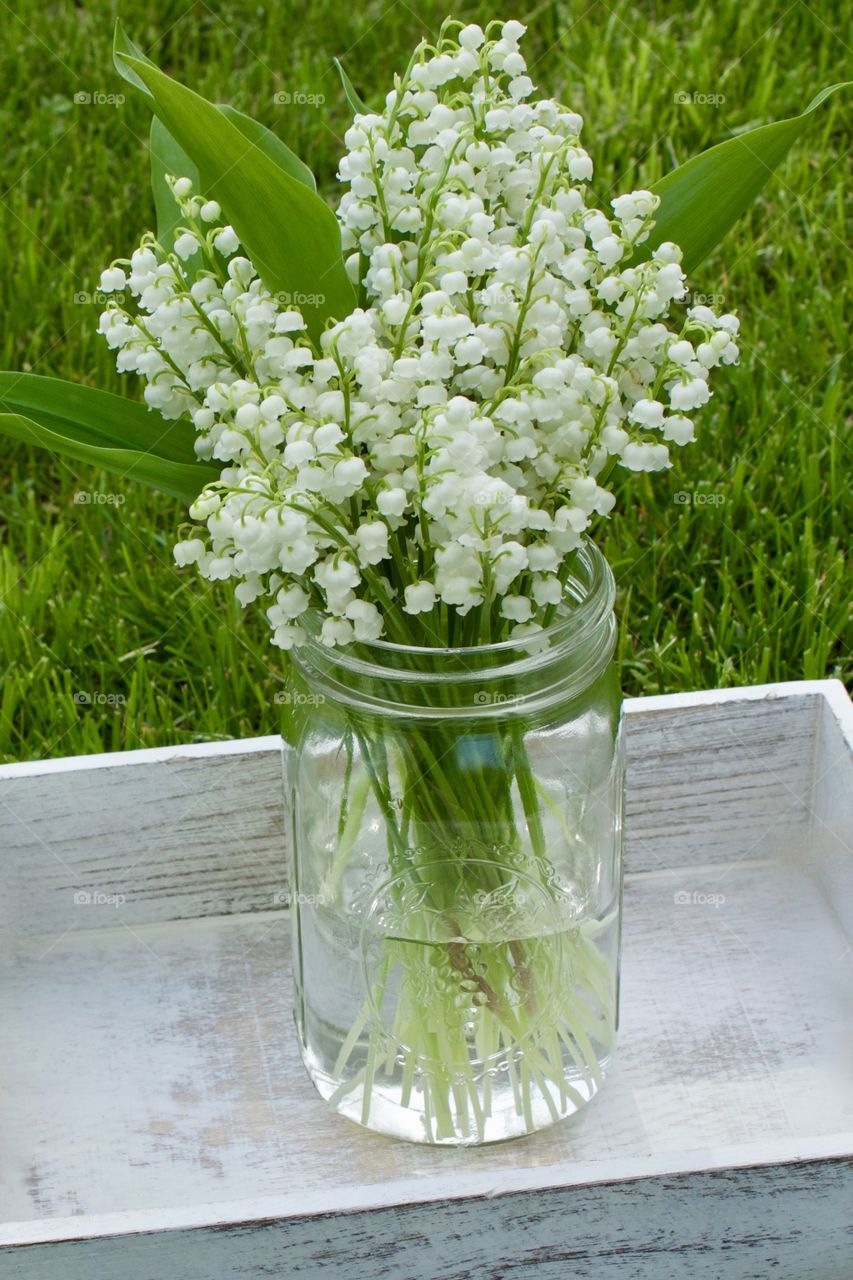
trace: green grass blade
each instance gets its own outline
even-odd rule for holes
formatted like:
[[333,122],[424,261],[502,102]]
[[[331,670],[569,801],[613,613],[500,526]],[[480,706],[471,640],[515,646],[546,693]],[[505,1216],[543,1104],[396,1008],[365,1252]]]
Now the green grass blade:
[[813,111],[838,89],[848,88],[852,81],[825,87],[813,100],[801,115],[756,128],[727,140],[694,157],[650,187],[661,199],[652,235],[639,251],[639,257],[647,257],[656,246],[665,241],[674,241],[683,249],[683,269],[689,274],[703,261],[752,202],[808,124]]
[[141,483],[189,503],[197,496],[204,486],[216,477],[216,470],[202,463],[182,463],[133,449],[106,447],[87,440],[81,430],[62,432],[21,414],[0,412],[0,434],[46,449],[77,461],[89,463],[119,476]]

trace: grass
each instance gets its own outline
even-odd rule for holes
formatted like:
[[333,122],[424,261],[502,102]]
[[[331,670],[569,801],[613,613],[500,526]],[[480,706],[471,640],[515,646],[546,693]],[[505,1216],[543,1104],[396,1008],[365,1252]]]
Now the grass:
[[[650,478],[630,477],[602,540],[620,586],[621,647],[626,693],[637,694],[842,674],[849,597],[843,562],[849,447],[844,438],[845,283],[843,106],[835,103],[821,109],[810,131],[749,213],[691,284],[741,314],[744,357],[740,367],[720,381],[698,445],[680,454],[676,470]],[[0,759],[24,759],[275,732],[282,672],[259,618],[241,612],[226,591],[174,570],[169,549],[180,512],[172,501],[4,441],[0,501]],[[144,103],[74,103],[75,93],[115,94],[127,89],[111,70],[110,45],[115,6],[100,0],[81,6],[20,0],[0,8],[2,183],[0,190],[0,364],[121,388],[106,348],[94,332],[98,308],[85,301],[106,261],[129,250],[150,220]],[[514,11],[530,25],[528,54],[538,86],[582,111],[601,198],[640,185],[739,128],[799,112],[821,86],[844,79],[843,4],[733,0],[675,10],[650,2],[585,2]],[[417,39],[439,25],[447,4],[423,0],[343,6],[336,0],[273,0],[261,6],[128,0],[120,13],[131,34],[168,70],[213,99],[231,101],[277,130],[313,167],[324,191],[331,192],[347,114],[329,58],[340,53],[364,98],[377,100]],[[323,108],[276,105],[279,90],[325,95]],[[482,4],[463,4],[454,15],[483,22],[496,12]],[[723,104],[677,100],[685,95],[724,96]]]

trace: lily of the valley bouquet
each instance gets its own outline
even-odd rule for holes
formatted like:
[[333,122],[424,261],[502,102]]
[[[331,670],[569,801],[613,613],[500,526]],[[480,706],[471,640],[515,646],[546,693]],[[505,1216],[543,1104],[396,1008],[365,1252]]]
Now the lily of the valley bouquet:
[[347,1115],[385,1131],[436,1142],[476,1142],[527,1131],[573,1111],[597,1090],[615,1026],[620,897],[618,685],[612,673],[612,578],[587,532],[612,514],[618,472],[663,471],[693,438],[719,368],[737,361],[737,318],[687,301],[686,272],[716,243],[802,127],[804,116],[725,142],[648,189],[597,200],[579,114],[536,93],[519,46],[525,31],[519,21],[480,27],[447,21],[435,45],[421,44],[376,111],[367,110],[343,76],[354,117],[345,137],[336,214],[315,191],[312,174],[271,132],[229,108],[215,108],[163,74],[118,32],[116,65],[153,103],[151,156],[159,227],[100,277],[108,301],[98,326],[123,371],[141,376],[146,406],[24,375],[2,375],[5,430],[153,484],[190,504],[174,557],[209,580],[232,580],[241,605],[262,610],[287,670],[297,1014],[304,1060],[319,1090]]

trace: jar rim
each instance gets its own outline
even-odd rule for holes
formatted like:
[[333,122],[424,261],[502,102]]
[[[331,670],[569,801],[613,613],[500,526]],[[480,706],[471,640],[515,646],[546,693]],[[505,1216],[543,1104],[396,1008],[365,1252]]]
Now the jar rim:
[[[572,597],[571,611],[530,637],[536,648],[529,647],[524,638],[511,638],[491,644],[454,647],[450,646],[404,645],[385,640],[360,642],[357,653],[349,653],[346,647],[330,648],[313,636],[292,653],[299,666],[303,655],[310,661],[313,652],[342,670],[366,677],[389,677],[388,659],[394,657],[458,660],[466,669],[471,662],[469,676],[473,678],[483,674],[477,668],[477,659],[506,654],[506,664],[492,669],[492,676],[499,675],[517,662],[536,666],[552,657],[555,649],[567,645],[571,648],[579,644],[612,613],[616,592],[615,580],[609,564],[596,544],[586,537],[578,548],[577,560],[566,587],[566,595]],[[393,668],[394,679],[441,679],[440,673],[416,672]],[[455,671],[455,679],[465,678],[462,672]]]

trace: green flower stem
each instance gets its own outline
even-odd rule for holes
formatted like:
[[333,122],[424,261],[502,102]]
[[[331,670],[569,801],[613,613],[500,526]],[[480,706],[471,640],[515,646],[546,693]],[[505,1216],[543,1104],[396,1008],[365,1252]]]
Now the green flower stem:
[[[346,870],[364,840],[372,845],[377,815],[385,833],[387,869],[354,916],[371,970],[368,993],[337,1055],[335,1100],[368,1125],[374,1104],[418,1109],[429,1140],[482,1141],[491,1131],[494,1105],[514,1107],[525,1128],[544,1113],[554,1118],[580,1105],[601,1080],[597,1052],[607,1051],[613,1021],[614,975],[597,939],[607,922],[579,926],[555,879],[551,829],[569,850],[576,837],[572,822],[536,776],[527,749],[527,735],[543,727],[513,704],[501,715],[500,703],[514,704],[523,691],[486,669],[481,674],[492,706],[485,715],[470,682],[421,681],[414,704],[411,676],[422,677],[413,654],[404,667],[388,668],[379,710],[341,706],[344,789],[336,822],[336,847],[322,887],[343,917],[353,908],[343,901]],[[571,708],[551,707],[548,714],[559,724]],[[388,707],[412,707],[407,715],[388,715]],[[376,912],[381,923],[376,934],[370,920]]]
[[[492,1079],[478,1064],[505,1058],[518,1113],[529,1128],[533,1125],[533,1098],[541,1096],[554,1119],[569,1102],[578,1107],[584,1098],[565,1079],[564,1057],[574,1062],[589,1089],[601,1078],[591,1036],[606,1043],[612,1002],[612,973],[592,938],[580,929],[531,937],[478,940],[478,921],[469,903],[512,887],[520,869],[553,901],[542,816],[542,789],[530,766],[521,725],[500,724],[475,734],[470,721],[423,721],[396,731],[361,715],[350,719],[351,739],[363,763],[363,772],[351,768],[338,847],[327,884],[336,896],[372,794],[383,817],[398,925],[382,944],[382,960],[371,992],[341,1048],[335,1072],[342,1075],[358,1045],[367,1037],[367,1061],[333,1096],[336,1102],[360,1087],[362,1123],[369,1123],[374,1093],[402,1059],[402,1106],[410,1105],[417,1088],[428,1135],[437,1141],[483,1139],[493,1104]],[[376,1019],[395,975],[395,1005],[390,1027]],[[419,886],[421,907],[409,908],[400,885]],[[435,936],[435,919],[444,920],[445,938]],[[514,790],[522,813],[515,813]]]
[[340,899],[341,882],[346,869],[349,857],[362,823],[366,804],[370,791],[370,777],[361,777],[354,782],[348,781],[345,793],[348,802],[342,803],[341,816],[344,820],[339,829],[338,846],[328,879],[328,889],[330,900],[335,901]]

